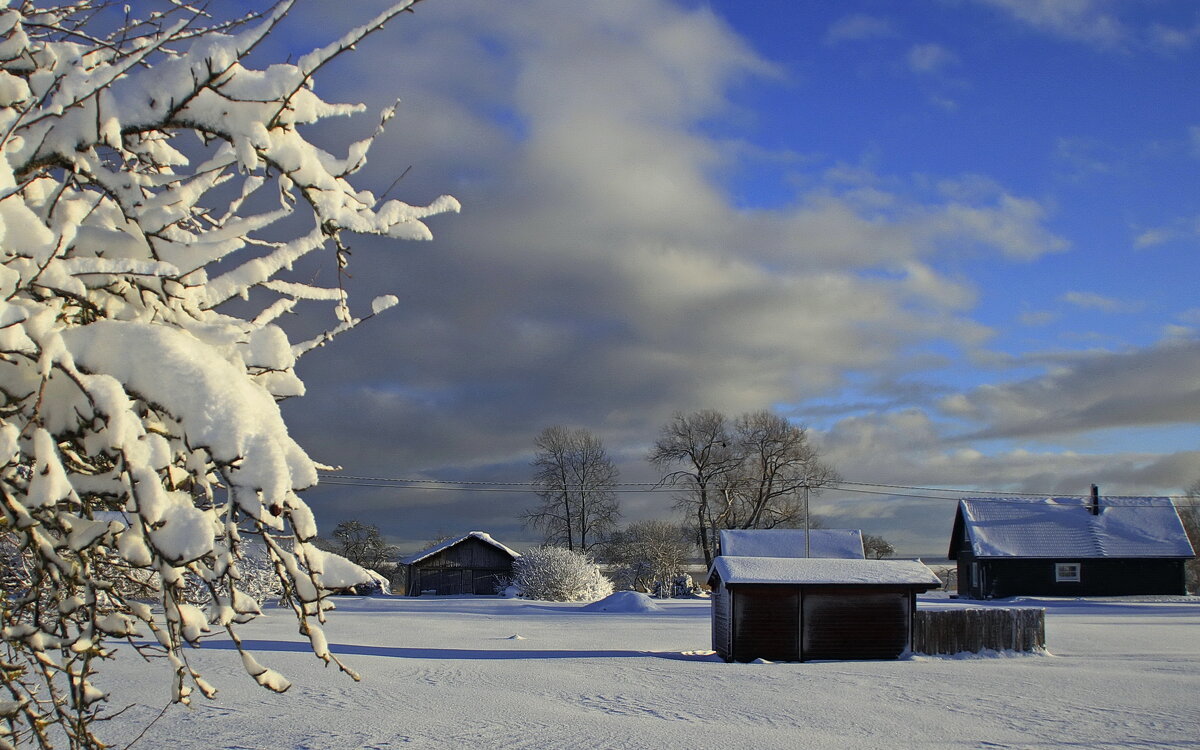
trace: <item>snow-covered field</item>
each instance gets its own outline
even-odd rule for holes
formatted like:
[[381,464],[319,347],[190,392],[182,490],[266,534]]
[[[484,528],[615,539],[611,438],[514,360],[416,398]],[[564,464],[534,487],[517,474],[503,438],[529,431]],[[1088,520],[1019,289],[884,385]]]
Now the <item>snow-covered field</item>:
[[[725,664],[705,652],[709,647],[709,605],[703,600],[663,602],[646,612],[601,612],[574,605],[487,598],[341,598],[327,631],[334,648],[365,676],[359,684],[314,659],[286,611],[278,611],[243,630],[264,664],[282,670],[295,684],[285,696],[254,686],[227,642],[215,641],[188,656],[222,690],[213,702],[198,698],[191,709],[173,705],[145,734],[134,749],[475,747],[484,748],[1029,748],[1200,748],[1200,598],[1133,600],[1016,600],[1020,605],[1046,606],[1050,655],[1003,655],[969,658],[920,657],[892,662]],[[113,706],[133,705],[102,732],[120,748],[149,726],[164,706],[169,676],[164,665],[145,665],[125,657],[111,667],[103,683],[114,691]],[[928,598],[922,607],[962,606],[953,600]]]

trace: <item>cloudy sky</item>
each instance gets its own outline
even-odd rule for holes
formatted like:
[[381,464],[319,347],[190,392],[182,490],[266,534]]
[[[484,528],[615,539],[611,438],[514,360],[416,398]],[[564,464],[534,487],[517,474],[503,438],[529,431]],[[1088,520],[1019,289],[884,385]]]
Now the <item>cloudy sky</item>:
[[[534,436],[550,424],[588,428],[602,437],[628,483],[653,480],[644,453],[673,412],[713,408],[732,414],[768,407],[806,425],[853,490],[823,493],[818,510],[828,523],[885,535],[905,554],[945,552],[954,506],[955,493],[880,489],[866,484],[1081,495],[1094,482],[1107,494],[1179,494],[1200,476],[1200,111],[1194,76],[1200,65],[1200,10],[1192,0],[936,0],[914,4],[873,0],[607,0],[426,0],[316,80],[318,94],[379,109],[400,98],[400,110],[361,179],[378,193],[404,174],[389,196],[423,204],[446,192],[463,202],[462,214],[432,219],[433,243],[356,242],[349,287],[364,308],[376,294],[396,293],[402,304],[300,362],[309,395],[284,404],[293,433],[314,457],[352,476],[486,482],[527,482]],[[516,547],[540,540],[518,520],[533,498],[522,493],[325,484],[306,495],[326,528],[350,517],[375,524],[407,551],[438,535],[484,529]],[[293,20],[292,43],[345,24],[374,4],[317,1]],[[620,497],[627,520],[673,517],[670,494],[627,492]],[[332,142],[372,131],[373,114],[320,133]]]

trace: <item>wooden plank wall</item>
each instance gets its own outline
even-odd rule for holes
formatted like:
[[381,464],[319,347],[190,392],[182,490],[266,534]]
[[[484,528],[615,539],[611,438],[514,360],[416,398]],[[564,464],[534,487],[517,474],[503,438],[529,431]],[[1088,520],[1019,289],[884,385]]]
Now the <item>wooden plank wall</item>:
[[979,653],[986,650],[1030,652],[1045,649],[1045,610],[1034,608],[992,608],[988,607],[930,611],[921,609],[914,613],[913,652],[925,654],[953,654],[967,652]]
[[733,656],[732,639],[732,609],[731,594],[729,589],[719,583],[712,591],[711,600],[711,617],[712,649],[726,661],[732,660]]
[[802,602],[802,635],[801,656],[802,660],[855,659],[893,659],[902,655],[909,647],[909,627],[912,595],[908,592],[825,589],[820,591],[804,591]]

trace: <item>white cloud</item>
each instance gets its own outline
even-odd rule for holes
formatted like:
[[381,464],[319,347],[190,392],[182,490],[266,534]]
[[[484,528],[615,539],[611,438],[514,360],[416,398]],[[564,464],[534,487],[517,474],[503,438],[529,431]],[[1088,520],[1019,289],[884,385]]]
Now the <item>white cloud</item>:
[[1135,310],[1139,306],[1092,292],[1068,291],[1060,297],[1066,303],[1085,309],[1116,313]]
[[944,400],[939,406],[948,415],[975,423],[974,437],[1042,439],[1057,436],[1085,434],[1110,429],[1152,425],[1192,424],[1200,420],[1200,340],[1168,338],[1155,346],[1137,350],[1078,354],[1058,360],[1047,374],[1003,385],[986,385]]
[[825,456],[853,481],[983,492],[1016,492],[1034,494],[1083,494],[1092,482],[1101,483],[1110,494],[1174,493],[1200,475],[1200,451],[1184,451],[1168,454],[1135,451],[1108,453],[1092,453],[1057,449],[1035,450],[1008,447],[983,451],[957,442],[949,425],[934,421],[924,412],[908,409],[841,420],[820,436]]
[[1013,18],[1042,32],[1108,47],[1117,46],[1127,39],[1129,32],[1125,25],[1110,12],[1111,0],[978,0],[976,1],[1001,10]]
[[826,34],[825,40],[829,45],[847,41],[855,41],[896,36],[897,32],[890,21],[884,18],[860,13],[856,13],[840,18],[832,24]]
[[1178,236],[1178,231],[1166,228],[1154,228],[1143,231],[1134,238],[1134,247],[1139,250],[1146,249],[1164,244],[1174,239]]
[[1043,33],[1109,50],[1147,49],[1165,55],[1174,55],[1189,50],[1200,38],[1200,22],[1183,25],[1154,18],[1154,12],[1169,14],[1173,9],[1170,3],[1151,4],[1131,0],[975,0],[975,2],[992,7],[1005,13],[1015,20]]
[[942,212],[930,217],[931,230],[946,237],[976,242],[999,249],[1007,256],[1016,259],[1031,260],[1047,253],[1065,251],[1069,246],[1068,242],[1045,229],[1042,223],[1048,214],[1047,209],[1035,200],[1004,194],[992,205],[949,203]]
[[1107,143],[1093,138],[1075,137],[1059,137],[1055,143],[1054,158],[1069,178],[1079,180],[1090,178],[1096,175],[1111,175],[1124,168],[1123,155]]
[[[885,486],[850,486],[847,492],[824,492],[814,506],[829,525],[873,528],[905,547],[905,554],[937,554],[948,545],[956,500],[963,495],[1011,492],[1042,495],[1083,494],[1096,482],[1106,494],[1176,494],[1200,477],[1200,451],[1157,452],[1136,450],[1103,452],[1071,451],[1056,446],[1037,450],[1012,446],[966,445],[955,433],[954,424],[933,419],[927,412],[910,408],[842,419],[819,437],[825,456],[849,481],[925,489],[889,488]],[[967,397],[947,400],[965,406]]]
[[1194,340],[1197,336],[1197,328],[1190,326],[1186,326],[1175,324],[1168,324],[1163,327],[1162,332],[1162,336],[1164,340],[1173,340],[1183,342]]
[[1049,311],[1023,311],[1020,315],[1018,319],[1021,324],[1026,326],[1033,327],[1045,326],[1057,320],[1060,316],[1056,313]]
[[910,48],[906,58],[910,70],[919,74],[928,74],[937,73],[958,61],[957,56],[939,44],[931,43],[917,44]]
[[1165,226],[1156,227],[1143,230],[1134,237],[1133,244],[1135,249],[1142,250],[1170,243],[1191,237],[1200,236],[1200,216],[1191,218],[1181,218],[1174,221]]
[[[341,86],[340,100],[386,104],[398,92],[403,101],[393,127],[367,167],[382,189],[412,164],[394,195],[411,201],[449,191],[464,202],[463,214],[434,222],[435,242],[412,250],[364,238],[356,244],[350,289],[361,299],[396,292],[402,304],[304,362],[311,397],[283,407],[296,417],[289,423],[317,458],[388,476],[423,472],[522,481],[534,435],[551,423],[587,426],[631,458],[625,478],[645,469],[638,449],[674,411],[714,407],[731,413],[835,393],[858,373],[870,373],[876,395],[930,362],[928,348],[965,353],[972,364],[1003,358],[982,348],[995,333],[971,318],[981,290],[953,272],[967,254],[1026,261],[1066,249],[1068,242],[1048,229],[1049,205],[974,175],[944,179],[888,175],[862,164],[821,171],[816,159],[797,160],[803,188],[790,203],[767,210],[735,206],[716,177],[746,146],[706,135],[705,124],[729,115],[738,81],[779,74],[710,12],[652,0],[580,4],[526,0],[518,10],[491,2],[428,3],[376,41],[374,51],[340,60],[342,75],[317,86]],[[839,423],[827,437],[844,474],[911,481],[998,482],[1004,468],[1028,471],[1029,483],[1060,467],[1064,484],[1103,468],[1103,457],[1058,459],[964,451],[951,429],[967,418],[978,431],[1038,433],[1052,398],[1040,399],[1040,389],[1065,393],[1062,404],[1082,411],[1075,430],[1105,423],[1096,404],[1069,400],[1091,387],[1082,364],[1069,373],[960,394],[955,413],[912,410]],[[516,525],[522,500],[478,495],[444,501],[443,517],[474,518],[482,525]],[[431,498],[393,499],[393,519],[382,491],[364,506],[382,514],[362,520],[398,526]],[[656,495],[629,499],[628,516],[670,514]],[[889,24],[844,26],[838,41],[892,33]],[[1114,458],[1114,465],[1139,467],[1147,458]],[[347,512],[332,494],[322,513]],[[1171,389],[1150,384],[1150,392],[1168,400]],[[328,276],[328,267],[300,271]]]
[[1147,31],[1148,41],[1153,48],[1167,55],[1183,52],[1191,48],[1200,38],[1200,24],[1195,24],[1189,27],[1175,27],[1160,23],[1152,23]]
[[[838,387],[848,371],[899,368],[908,349],[932,338],[966,350],[980,346],[991,333],[966,316],[976,297],[974,286],[938,273],[934,260],[966,249],[1025,260],[1065,248],[1067,242],[1045,229],[1046,208],[989,182],[926,196],[915,181],[878,175],[866,167],[810,175],[809,188],[790,207],[753,211],[734,207],[710,175],[740,150],[703,134],[696,124],[729,110],[728,91],[741,77],[776,73],[710,13],[656,2],[570,6],[548,0],[530,0],[527,14],[502,12],[487,3],[423,5],[401,44],[388,48],[390,66],[403,71],[403,105],[394,130],[403,140],[371,163],[391,175],[420,160],[397,193],[424,187],[453,193],[464,203],[463,213],[436,226],[433,249],[384,260],[380,272],[355,284],[398,294],[405,303],[390,312],[383,345],[413,357],[364,363],[362,378],[428,381],[437,395],[437,420],[476,420],[482,392],[506,394],[495,416],[496,441],[516,430],[535,435],[537,422],[653,423],[675,409],[713,406],[736,412]],[[434,409],[409,404],[397,420],[427,419]],[[367,87],[377,72],[364,68],[345,80]],[[446,146],[441,119],[460,141]],[[437,175],[459,175],[454,185],[440,184]],[[336,382],[347,374],[334,366],[327,376]],[[445,452],[459,439],[447,431]]]

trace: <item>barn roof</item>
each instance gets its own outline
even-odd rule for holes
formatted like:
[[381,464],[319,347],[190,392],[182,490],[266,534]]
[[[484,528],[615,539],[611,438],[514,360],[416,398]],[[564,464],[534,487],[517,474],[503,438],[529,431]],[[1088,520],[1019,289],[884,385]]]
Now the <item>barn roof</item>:
[[721,555],[715,559],[709,574],[710,582],[716,575],[727,584],[823,584],[878,585],[910,585],[931,588],[942,585],[940,580],[923,562],[912,560],[871,560],[863,559],[747,557]]
[[1100,499],[1100,513],[1092,514],[1090,498],[1070,497],[962,498],[956,515],[950,553],[955,560],[964,529],[975,557],[1094,558],[1191,558],[1194,553],[1176,509],[1167,497],[1109,497]]
[[[766,529],[762,530],[721,530],[720,535],[720,552],[725,556],[775,557],[780,558],[805,558],[805,531],[801,529]],[[856,529],[810,529],[809,534],[810,557],[860,559],[865,558],[861,531]]]
[[478,531],[473,531],[462,536],[444,541],[434,546],[416,553],[400,560],[398,564],[407,565],[414,564],[467,540],[471,538],[475,538],[500,550],[515,559],[522,555],[497,541],[486,532]]

